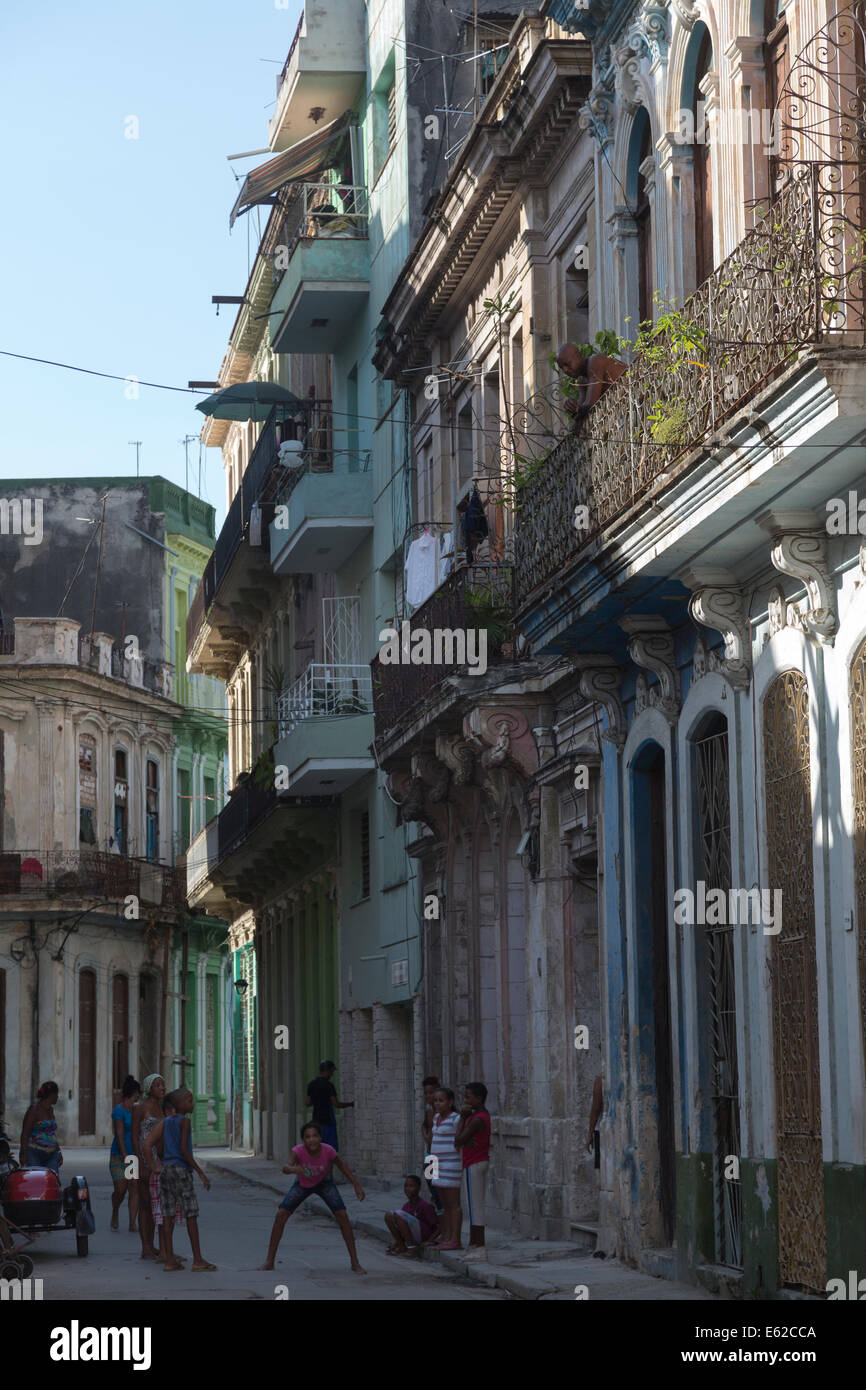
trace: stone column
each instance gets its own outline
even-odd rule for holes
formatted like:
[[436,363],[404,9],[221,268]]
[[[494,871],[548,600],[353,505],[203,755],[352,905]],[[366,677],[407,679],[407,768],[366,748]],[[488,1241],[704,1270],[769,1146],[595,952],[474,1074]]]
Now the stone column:
[[[731,239],[725,237],[724,248],[727,253],[744,237],[746,231],[756,221],[755,204],[768,204],[770,188],[769,167],[770,154],[765,146],[763,137],[768,125],[764,120],[768,96],[763,36],[735,37],[725,50],[730,76],[730,98],[733,111],[742,122],[748,141],[739,141],[734,148],[731,169],[734,185],[740,195],[726,201],[725,210]],[[760,142],[754,140],[754,121],[762,134]]]

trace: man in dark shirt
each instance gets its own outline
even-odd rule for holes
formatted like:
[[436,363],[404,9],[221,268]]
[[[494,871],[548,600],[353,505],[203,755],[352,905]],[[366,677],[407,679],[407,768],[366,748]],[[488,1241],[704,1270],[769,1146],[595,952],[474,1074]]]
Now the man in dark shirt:
[[319,1076],[308,1083],[306,1103],[313,1111],[312,1120],[321,1127],[323,1142],[332,1146],[336,1151],[338,1147],[335,1108],[352,1108],[354,1102],[340,1102],[331,1079],[336,1068],[332,1061],[326,1060],[320,1063]]

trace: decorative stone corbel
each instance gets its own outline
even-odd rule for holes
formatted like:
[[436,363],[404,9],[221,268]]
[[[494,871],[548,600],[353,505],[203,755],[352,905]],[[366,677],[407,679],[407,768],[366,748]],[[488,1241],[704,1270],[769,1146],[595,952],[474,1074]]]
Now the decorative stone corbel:
[[682,576],[683,582],[694,590],[689,603],[689,611],[693,620],[721,633],[725,642],[725,655],[719,667],[735,688],[748,689],[751,677],[751,640],[744,595],[731,572],[721,568],[699,567],[688,571]]
[[697,7],[692,7],[687,0],[673,0],[673,7],[682,25],[687,31],[691,31],[697,21],[700,17],[700,12]]
[[665,620],[659,615],[627,615],[619,620],[619,625],[628,635],[628,652],[635,665],[656,675],[660,684],[648,691],[649,704],[660,710],[671,723],[675,722],[680,708],[679,680],[675,662],[674,643],[673,636]]
[[603,731],[602,737],[611,742],[621,751],[627,737],[627,721],[624,706],[620,697],[621,683],[621,670],[609,657],[603,655],[582,655],[575,658],[575,664],[580,670],[579,689],[584,698],[600,704],[606,712],[609,727]]
[[412,773],[413,781],[418,780],[427,788],[427,799],[434,804],[443,801],[447,798],[450,775],[448,767],[437,758],[428,754],[419,753],[412,756]]
[[832,645],[838,626],[835,589],[827,561],[827,535],[820,518],[812,511],[770,511],[757,518],[758,524],[773,536],[770,558],[774,568],[801,581],[806,586],[808,608],[801,616],[806,634],[816,645]]
[[437,735],[435,745],[436,758],[449,770],[455,786],[465,786],[472,782],[475,757],[471,743],[458,735]]
[[611,66],[602,75],[600,79],[591,90],[585,104],[579,112],[578,123],[581,129],[588,130],[600,146],[605,147],[613,138],[615,119],[615,70]]

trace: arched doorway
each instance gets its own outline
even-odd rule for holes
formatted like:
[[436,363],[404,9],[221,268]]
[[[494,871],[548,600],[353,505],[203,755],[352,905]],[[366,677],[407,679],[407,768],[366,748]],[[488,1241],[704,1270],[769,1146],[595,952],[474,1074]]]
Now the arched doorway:
[[651,741],[640,750],[632,765],[633,791],[634,894],[637,965],[637,1022],[642,1129],[647,1133],[645,1107],[654,1108],[658,1175],[655,1193],[646,1206],[655,1210],[657,1234],[668,1247],[674,1240],[676,1199],[673,1048],[672,1041],[670,972],[668,937],[667,835],[666,830],[666,760],[663,748]]

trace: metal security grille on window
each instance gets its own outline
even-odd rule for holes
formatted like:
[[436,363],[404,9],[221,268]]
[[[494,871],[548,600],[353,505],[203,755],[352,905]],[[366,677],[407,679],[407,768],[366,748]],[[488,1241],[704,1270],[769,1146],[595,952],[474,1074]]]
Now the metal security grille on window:
[[[719,1263],[738,1267],[742,1262],[742,1202],[741,1179],[726,1176],[727,1158],[740,1156],[740,1132],[734,952],[734,928],[729,922],[705,927],[708,971],[711,1072],[710,1086],[713,1123],[716,1252]],[[707,887],[722,889],[727,897],[731,884],[730,816],[728,744],[727,730],[707,736],[695,742],[697,796],[700,839],[700,873]]]
[[392,150],[396,142],[397,130],[396,87],[392,84],[388,92],[387,102],[388,108],[388,153]]
[[763,721],[768,854],[767,879],[770,888],[782,890],[782,933],[772,938],[771,956],[774,1026],[774,1065],[776,1096],[780,1280],[822,1293],[826,1282],[826,1236],[821,1111],[813,858],[813,834],[810,771],[809,689],[802,673],[789,670],[775,679],[765,698]]

